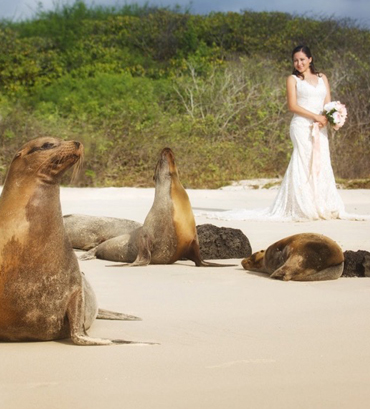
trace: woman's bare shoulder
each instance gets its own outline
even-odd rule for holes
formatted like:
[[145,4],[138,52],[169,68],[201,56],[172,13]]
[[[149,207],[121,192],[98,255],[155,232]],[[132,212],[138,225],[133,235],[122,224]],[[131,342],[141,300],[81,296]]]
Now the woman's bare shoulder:
[[322,78],[322,79],[327,86],[329,86],[329,82],[327,76],[323,73],[321,73],[320,78]]
[[296,83],[296,82],[298,79],[298,77],[292,74],[288,76],[287,79],[287,83]]

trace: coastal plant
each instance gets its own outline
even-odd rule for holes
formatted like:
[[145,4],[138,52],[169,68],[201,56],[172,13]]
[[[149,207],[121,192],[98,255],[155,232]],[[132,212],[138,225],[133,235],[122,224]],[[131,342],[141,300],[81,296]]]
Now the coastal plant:
[[330,81],[333,100],[340,100],[348,108],[348,117],[343,127],[335,133],[329,130],[332,163],[337,177],[369,180],[370,126],[368,115],[370,96],[369,70],[370,58],[363,50],[370,47],[370,31],[353,21],[279,13],[256,12],[193,14],[190,9],[129,5],[109,7],[91,6],[81,1],[70,4],[59,2],[51,12],[39,8],[31,19],[20,21],[0,21],[0,145],[0,180],[4,178],[9,157],[26,141],[34,137],[46,135],[81,140],[86,148],[85,169],[75,183],[81,186],[151,185],[156,154],[165,146],[171,147],[183,163],[182,178],[189,187],[218,187],[232,180],[262,176],[275,177],[283,175],[292,150],[289,134],[290,114],[286,107],[285,79],[291,72],[291,49],[299,43],[308,43],[313,51],[317,68],[324,71]]

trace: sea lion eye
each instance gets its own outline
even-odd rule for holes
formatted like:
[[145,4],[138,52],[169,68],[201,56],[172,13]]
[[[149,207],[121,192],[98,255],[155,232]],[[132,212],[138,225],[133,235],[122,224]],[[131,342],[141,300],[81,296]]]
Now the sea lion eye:
[[45,142],[41,147],[34,147],[26,154],[28,155],[37,151],[44,150],[52,149],[55,145],[54,144],[49,142]]
[[42,151],[43,150],[45,150],[53,148],[55,145],[52,143],[47,142],[45,143],[41,146]]

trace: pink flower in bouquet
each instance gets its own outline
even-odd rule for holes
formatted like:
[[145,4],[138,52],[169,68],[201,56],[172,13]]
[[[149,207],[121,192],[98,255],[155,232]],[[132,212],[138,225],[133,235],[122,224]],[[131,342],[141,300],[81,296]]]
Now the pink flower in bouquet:
[[345,105],[340,103],[340,101],[334,101],[329,103],[324,106],[324,114],[327,118],[330,123],[333,127],[334,131],[339,129],[344,125],[347,115],[347,111]]

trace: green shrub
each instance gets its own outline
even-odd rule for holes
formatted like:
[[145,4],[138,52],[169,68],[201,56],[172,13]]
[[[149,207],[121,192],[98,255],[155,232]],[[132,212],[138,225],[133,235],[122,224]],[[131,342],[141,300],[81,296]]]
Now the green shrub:
[[46,135],[79,140],[84,143],[86,154],[85,167],[76,183],[81,186],[150,185],[157,155],[164,146],[170,146],[177,154],[182,181],[189,187],[218,187],[232,180],[262,176],[274,177],[284,174],[292,149],[289,137],[290,114],[286,107],[285,80],[292,70],[290,52],[298,43],[308,43],[314,53],[316,66],[327,74],[331,84],[333,98],[346,104],[349,114],[346,125],[330,137],[333,166],[337,177],[369,179],[370,125],[368,119],[370,108],[370,56],[363,51],[370,48],[370,31],[359,27],[352,20],[316,19],[282,13],[211,13],[207,15],[192,15],[186,10],[133,5],[118,7],[87,6],[82,0],[71,4],[58,3],[53,11],[43,11],[41,7],[32,19],[19,22],[0,21],[0,28],[0,182],[4,177],[6,167],[15,151],[28,139]]

